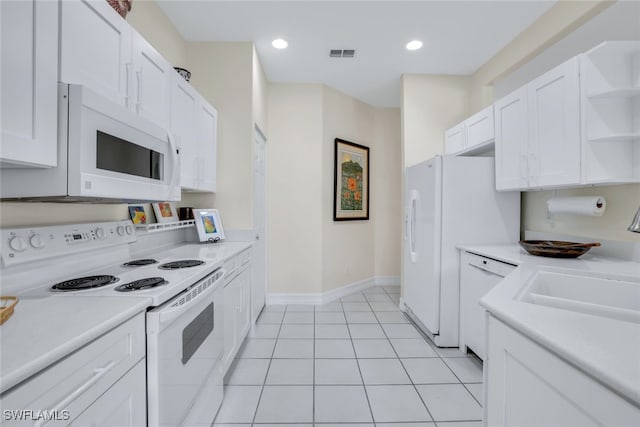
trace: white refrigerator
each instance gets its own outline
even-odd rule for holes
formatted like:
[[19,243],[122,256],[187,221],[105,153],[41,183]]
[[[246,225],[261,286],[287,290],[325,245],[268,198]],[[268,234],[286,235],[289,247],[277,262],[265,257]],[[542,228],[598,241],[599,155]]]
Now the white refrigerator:
[[404,244],[403,305],[409,315],[439,347],[457,347],[459,343],[459,253],[456,244],[497,244],[514,243],[519,240],[520,208],[520,192],[495,192],[494,158],[488,157],[437,156],[429,160],[406,168],[406,178]]

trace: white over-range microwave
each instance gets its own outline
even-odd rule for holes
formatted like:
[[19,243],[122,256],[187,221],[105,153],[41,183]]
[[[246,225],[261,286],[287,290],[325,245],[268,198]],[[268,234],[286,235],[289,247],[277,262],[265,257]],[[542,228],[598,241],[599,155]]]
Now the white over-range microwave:
[[126,108],[103,97],[80,85],[59,84],[58,105],[58,167],[45,169],[29,168],[4,168],[0,170],[1,198],[6,199],[62,201],[89,201],[109,203],[128,201],[171,201],[180,199],[179,174],[180,159],[177,148],[170,133]]

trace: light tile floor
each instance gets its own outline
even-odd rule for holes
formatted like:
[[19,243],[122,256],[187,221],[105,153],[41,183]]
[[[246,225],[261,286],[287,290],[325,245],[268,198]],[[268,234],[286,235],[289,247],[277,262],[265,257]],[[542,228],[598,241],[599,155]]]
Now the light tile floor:
[[251,336],[247,338],[226,378],[225,398],[213,426],[246,427],[295,426],[342,427],[480,427],[482,417],[482,368],[480,362],[456,349],[440,349],[421,334],[397,307],[400,291],[398,286],[372,287],[344,297],[339,301],[318,306],[306,305],[269,306],[263,311]]

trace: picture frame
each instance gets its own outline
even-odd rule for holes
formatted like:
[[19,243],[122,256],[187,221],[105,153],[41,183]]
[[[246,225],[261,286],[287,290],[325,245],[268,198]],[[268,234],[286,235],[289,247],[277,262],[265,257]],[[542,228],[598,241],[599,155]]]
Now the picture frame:
[[200,242],[216,242],[225,239],[225,235],[219,213],[217,209],[193,209],[193,213]]
[[369,147],[344,140],[339,138],[335,138],[334,186],[333,215],[333,221],[369,220]]
[[158,223],[176,222],[179,220],[175,206],[172,202],[157,202],[152,204],[156,219]]
[[134,225],[149,224],[149,218],[145,209],[144,205],[128,205],[128,209],[130,217]]

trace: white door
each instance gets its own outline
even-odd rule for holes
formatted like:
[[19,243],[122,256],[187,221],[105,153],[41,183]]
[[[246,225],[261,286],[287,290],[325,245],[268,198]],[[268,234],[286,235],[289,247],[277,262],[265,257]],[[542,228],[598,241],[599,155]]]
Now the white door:
[[1,85],[0,93],[1,101],[1,132],[0,162],[5,163],[34,166],[55,167],[57,163],[57,46],[58,33],[57,3],[42,1],[1,1],[0,5],[1,25],[0,45]]
[[253,276],[251,284],[252,290],[252,302],[251,317],[254,322],[265,304],[266,296],[266,184],[265,180],[266,164],[266,139],[260,130],[256,127],[254,133],[254,186],[253,205],[254,229],[256,241],[253,247],[252,263],[253,267]]
[[578,57],[575,57],[534,80],[527,85],[529,133],[529,187],[537,187],[554,186],[580,183],[580,117],[579,94]]
[[150,120],[159,126],[166,128],[169,122],[170,106],[170,96],[172,76],[175,70],[140,34],[133,32],[133,74],[131,91],[132,95],[132,102],[130,107],[140,115]]
[[507,190],[524,189],[528,187],[527,168],[528,133],[527,128],[527,96],[526,87],[522,87],[501,99],[495,103],[495,146],[496,190]]
[[414,314],[433,334],[437,334],[439,330],[440,286],[440,244],[441,220],[440,216],[441,202],[441,175],[442,157],[438,157],[408,168],[407,173],[407,190],[408,214],[405,250],[404,301]]
[[131,61],[132,27],[105,1],[82,0],[78,1],[60,1],[60,80],[65,83],[82,84],[121,105],[130,106],[132,102],[128,91],[133,71]]
[[463,122],[451,128],[445,132],[445,154],[453,154],[457,152],[461,151],[465,148],[466,144],[465,126]]

